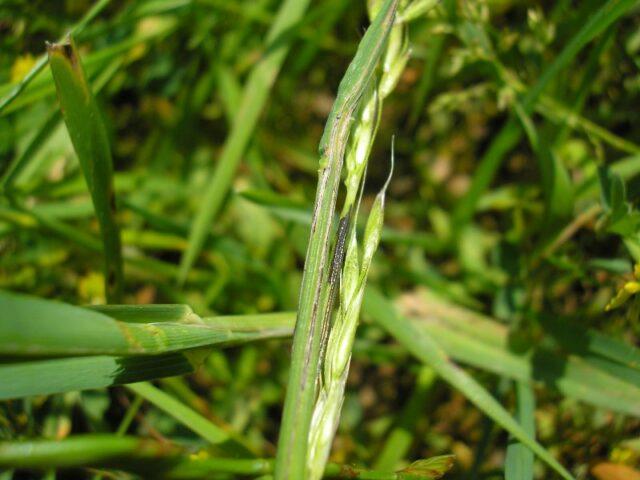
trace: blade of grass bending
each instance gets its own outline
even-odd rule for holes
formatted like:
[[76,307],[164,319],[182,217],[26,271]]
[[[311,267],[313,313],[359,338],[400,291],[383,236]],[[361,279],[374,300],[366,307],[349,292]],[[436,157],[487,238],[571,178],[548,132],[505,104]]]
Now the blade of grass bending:
[[[47,55],[42,54],[31,69],[19,83],[15,85],[12,89],[0,102],[0,113],[16,98],[17,98],[24,89],[37,75],[47,65]],[[110,2],[110,0],[98,0],[94,5],[69,32],[68,35],[75,36],[81,33],[84,29]]]
[[218,445],[222,448],[230,453],[237,455],[245,455],[254,456],[255,454],[250,448],[236,436],[224,430],[211,422],[207,419],[171,396],[147,382],[128,384],[127,388],[151,403],[189,429],[213,445]]
[[188,307],[183,305],[163,306],[124,306],[102,307],[93,310],[48,300],[0,291],[0,356],[11,357],[107,355],[153,355],[215,345],[230,345],[259,339],[288,336],[292,333],[293,313],[223,318],[219,320],[215,317],[203,320]]
[[[425,300],[430,312],[410,321],[429,335],[454,359],[495,374],[530,383],[539,382],[567,396],[590,404],[636,417],[640,415],[640,405],[637,400],[640,396],[639,371],[611,360],[597,356],[589,345],[590,337],[575,336],[574,343],[568,343],[556,337],[555,331],[550,330],[544,342],[528,342],[521,345],[525,352],[514,353],[511,348],[508,328],[476,312],[449,303],[432,294],[426,294]],[[554,318],[555,323],[564,323]],[[613,342],[612,347],[622,342]],[[625,352],[629,349],[619,348]]]
[[186,355],[179,353],[172,353],[163,355],[128,357],[98,356],[29,360],[14,360],[0,359],[0,400],[20,398],[38,395],[47,395],[66,392],[100,388],[191,373],[195,368]]
[[[534,459],[533,454],[527,447],[516,441],[512,441],[507,448],[505,463],[505,480],[533,480],[533,475]],[[535,398],[533,390],[529,384],[522,382],[516,382],[516,389],[517,405],[516,416],[518,421],[525,431],[533,438],[535,438]]]
[[77,51],[72,41],[47,45],[50,65],[58,94],[64,120],[90,192],[100,227],[105,257],[105,290],[109,303],[117,303],[122,296],[124,285],[120,232],[116,219],[115,193],[113,183],[113,170],[111,154],[107,132],[101,118],[101,114],[91,92]]
[[277,451],[275,474],[276,480],[302,479],[305,475],[310,423],[315,401],[318,374],[321,333],[323,329],[324,309],[328,288],[330,236],[344,154],[354,113],[377,65],[395,16],[398,0],[387,0],[360,43],[357,51],[342,80],[320,143],[321,158],[318,184],[301,288],[292,352],[291,367],[284,406]]
[[[143,475],[148,478],[150,473],[160,478],[175,479],[190,479],[213,478],[212,475],[225,474],[248,476],[268,475],[273,472],[273,459],[231,458],[212,458],[206,450],[193,454],[178,446],[150,439],[106,434],[84,434],[73,436],[60,440],[10,441],[0,442],[0,468],[18,468],[32,470],[40,470],[62,468],[114,468]],[[440,478],[453,464],[451,456],[441,456],[424,460],[400,472],[379,472],[335,464],[328,464],[325,478],[375,480],[411,480]]]
[[529,449],[565,479],[573,480],[572,475],[543,447],[525,431],[493,396],[479,383],[470,375],[450,361],[444,350],[424,331],[420,330],[417,326],[399,316],[390,302],[382,296],[380,292],[372,288],[368,288],[364,303],[365,312],[417,358],[431,367],[446,381],[459,390],[475,405]]
[[[562,69],[566,67],[582,48],[637,4],[637,0],[608,0],[595,12],[564,48],[555,60],[542,74],[537,82],[527,93],[522,102],[523,111],[529,114],[534,109],[539,98],[543,91]],[[481,196],[490,185],[504,157],[521,140],[522,132],[515,115],[511,115],[507,122],[494,139],[481,159],[468,191],[456,207],[454,211],[454,223],[460,231],[471,219]]]
[[286,0],[279,9],[277,16],[269,31],[266,41],[267,52],[250,73],[243,92],[240,108],[234,119],[232,129],[225,142],[211,179],[206,188],[198,211],[190,229],[188,249],[182,254],[178,279],[180,285],[184,282],[202,247],[212,222],[215,218],[229,189],[237,168],[251,138],[275,80],[294,38],[289,36],[285,38],[285,34],[299,22],[307,8],[310,0]]

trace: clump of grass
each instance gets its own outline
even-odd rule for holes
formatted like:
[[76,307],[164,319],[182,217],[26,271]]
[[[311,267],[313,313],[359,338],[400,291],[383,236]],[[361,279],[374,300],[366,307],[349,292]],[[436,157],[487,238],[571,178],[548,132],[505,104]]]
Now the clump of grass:
[[[454,463],[450,455],[412,462],[415,456],[460,450],[457,477],[504,476],[509,480],[587,473],[593,464],[630,470],[640,451],[635,440],[640,412],[637,275],[631,267],[640,261],[638,126],[634,120],[640,42],[630,14],[637,14],[637,0],[547,3],[369,0],[372,25],[362,38],[363,4],[346,0],[119,2],[98,0],[81,16],[88,2],[45,2],[37,9],[15,0],[0,30],[0,119],[0,287],[31,294],[0,293],[0,463],[3,478],[24,478],[33,470],[63,477],[67,468],[103,477],[132,473],[147,478],[355,478],[387,480],[438,478]],[[368,164],[379,157],[373,145],[378,128],[397,137],[394,200],[384,213],[384,191],[379,194],[364,230],[357,220]],[[322,139],[316,205],[304,195],[315,187],[318,155],[313,151],[332,86],[353,54]],[[335,442],[334,457],[350,464],[325,463],[340,416],[348,442]],[[290,374],[277,451],[272,445],[281,417],[275,413]],[[345,379],[351,368],[355,381],[366,368],[367,379],[345,397]],[[102,279],[110,279],[106,300],[147,305],[74,306],[105,301]],[[376,281],[366,278],[378,240],[388,255],[376,255]],[[279,339],[292,336],[297,315],[292,363]],[[126,269],[126,285],[109,271],[122,263]],[[48,56],[43,50],[43,39],[60,39]],[[68,35],[80,41],[82,56],[64,41]],[[400,75],[403,95],[387,96]],[[371,323],[358,325],[360,307]],[[111,207],[116,184],[119,212]],[[308,245],[304,274],[298,269]],[[395,226],[381,228],[383,215]]]

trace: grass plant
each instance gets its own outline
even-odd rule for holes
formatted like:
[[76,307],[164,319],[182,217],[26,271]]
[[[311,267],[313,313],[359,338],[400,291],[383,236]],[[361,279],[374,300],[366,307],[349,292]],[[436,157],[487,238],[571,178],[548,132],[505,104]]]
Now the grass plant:
[[0,7],[0,479],[47,478],[371,479],[612,479],[638,477],[640,417],[640,211],[640,130],[636,119],[640,96],[639,2],[631,0],[533,2],[429,0],[242,0],[234,4],[218,0],[32,2],[13,0]]

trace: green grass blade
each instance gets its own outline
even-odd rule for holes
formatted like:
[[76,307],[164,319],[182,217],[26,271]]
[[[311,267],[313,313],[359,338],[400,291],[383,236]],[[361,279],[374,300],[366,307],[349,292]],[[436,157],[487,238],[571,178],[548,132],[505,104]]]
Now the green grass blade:
[[[292,333],[293,314],[273,314],[224,318],[219,320],[215,317],[204,321],[185,306],[118,306],[87,309],[57,302],[0,291],[0,356],[10,357],[25,356],[141,355],[152,355],[209,346],[231,345],[259,339],[288,336]],[[234,330],[234,325],[239,325],[239,330]]]
[[78,53],[73,43],[69,41],[64,43],[48,45],[49,61],[59,98],[64,120],[90,192],[100,227],[105,255],[105,287],[107,298],[110,303],[117,303],[122,296],[124,285],[120,232],[116,220],[116,208],[113,181],[113,170],[111,154],[107,132],[101,118],[101,114],[89,87]]
[[[17,468],[31,470],[44,470],[62,468],[110,468],[141,474],[146,478],[186,479],[251,477],[270,478],[269,474],[273,473],[273,459],[235,458],[213,458],[208,451],[202,450],[193,454],[181,447],[152,439],[104,434],[85,434],[73,436],[60,440],[10,441],[0,442],[0,468]],[[439,478],[453,466],[453,456],[446,455],[418,461],[400,472],[381,472],[332,463],[328,465],[325,478],[360,480],[425,480]]]
[[[533,453],[525,446],[518,442],[513,441],[508,445],[505,463],[505,480],[533,480],[534,472],[533,473],[534,461]],[[516,389],[517,403],[516,418],[525,431],[533,438],[535,438],[535,398],[533,390],[531,386],[523,382],[516,382]]]
[[154,467],[152,471],[159,474],[173,462],[173,458],[180,453],[183,449],[149,439],[101,434],[95,435],[80,435],[56,441],[46,440],[23,442],[0,442],[0,468],[26,468],[30,469],[67,468],[83,466],[120,467],[125,469],[134,467],[143,460],[146,467]]
[[[24,207],[14,208],[0,205],[0,219],[15,225],[20,228],[40,228],[45,231],[90,251],[99,253],[103,251],[99,240],[81,230],[61,221],[54,217],[35,208],[28,210]],[[131,267],[130,274],[135,274],[140,277],[155,281],[161,279],[174,278],[178,270],[175,264],[136,253],[130,254],[125,253],[124,259],[129,267]],[[193,270],[190,275],[194,278],[201,279],[208,276],[205,272]]]
[[253,456],[254,452],[247,446],[239,442],[239,440],[201,415],[166,393],[147,382],[128,384],[127,388],[148,401],[175,419],[211,444],[218,445],[225,450],[235,455],[246,455]]
[[[554,61],[542,74],[535,85],[528,91],[522,102],[523,109],[528,115],[535,107],[541,94],[549,84],[575,57],[593,38],[600,34],[637,4],[637,0],[608,0],[596,11],[569,42]],[[460,228],[468,223],[471,219],[481,196],[490,185],[504,157],[521,140],[522,132],[516,118],[512,115],[504,126],[493,140],[488,149],[481,159],[468,191],[456,207],[454,213],[454,223]]]
[[[637,400],[640,396],[640,382],[636,380],[638,370],[597,356],[591,350],[589,337],[583,338],[578,334],[572,345],[548,336],[544,344],[528,342],[522,344],[523,352],[515,353],[510,348],[509,333],[506,327],[484,316],[461,307],[452,305],[430,294],[425,296],[425,301],[429,308],[429,314],[413,322],[416,327],[426,332],[454,359],[493,373],[523,382],[544,384],[568,397],[574,398],[589,404],[635,416],[640,415],[640,406]],[[562,348],[552,348],[550,340],[555,340]],[[573,333],[578,329],[568,325]],[[628,347],[619,350],[628,352]],[[554,323],[560,323],[554,318]]]
[[194,366],[184,354],[174,353],[165,355],[151,356],[123,357],[101,356],[25,360],[0,359],[0,400],[20,398],[38,395],[47,395],[66,392],[100,388],[185,374],[194,371]]
[[301,288],[292,353],[291,366],[280,431],[276,461],[275,478],[279,480],[303,478],[305,474],[309,431],[316,394],[316,384],[319,368],[320,340],[328,294],[329,240],[345,150],[354,113],[376,67],[395,17],[397,1],[387,0],[361,41],[357,51],[342,80],[320,143],[321,158],[318,184]]
[[225,143],[210,182],[207,186],[199,209],[190,230],[188,247],[181,258],[180,269],[178,277],[179,283],[184,283],[187,275],[201,250],[207,235],[229,189],[237,168],[251,138],[274,82],[291,45],[292,38],[283,39],[283,35],[299,22],[307,8],[310,0],[286,0],[281,6],[277,16],[269,31],[266,41],[267,52],[250,73],[243,92],[240,108],[234,120],[231,131]]
[[446,381],[459,390],[476,406],[519,441],[530,449],[542,460],[565,479],[572,480],[572,476],[551,454],[526,432],[491,394],[471,376],[451,362],[445,352],[426,332],[421,330],[414,324],[400,317],[395,311],[392,304],[377,291],[371,288],[366,292],[364,309],[374,320],[417,358],[431,367]]

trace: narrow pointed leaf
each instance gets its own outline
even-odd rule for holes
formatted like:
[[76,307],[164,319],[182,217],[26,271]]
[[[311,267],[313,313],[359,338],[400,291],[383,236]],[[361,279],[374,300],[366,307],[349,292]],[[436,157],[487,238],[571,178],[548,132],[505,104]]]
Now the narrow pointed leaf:
[[64,120],[87,184],[93,202],[101,233],[105,259],[105,283],[107,298],[111,303],[117,303],[123,294],[123,266],[120,233],[116,220],[116,207],[111,153],[108,136],[97,105],[90,88],[78,52],[71,40],[61,43],[48,45],[49,61],[60,103]]

